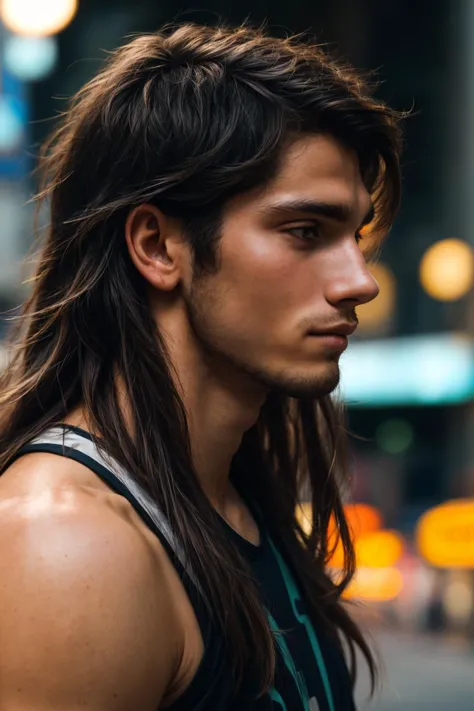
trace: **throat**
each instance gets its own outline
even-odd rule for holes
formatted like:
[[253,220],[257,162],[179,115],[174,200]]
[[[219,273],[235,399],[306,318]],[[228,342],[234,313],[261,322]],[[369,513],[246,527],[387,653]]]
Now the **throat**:
[[255,546],[259,546],[261,542],[260,533],[258,526],[246,504],[232,485],[230,483],[227,501],[223,504],[217,505],[213,504],[215,510],[229,528],[235,533],[247,542]]

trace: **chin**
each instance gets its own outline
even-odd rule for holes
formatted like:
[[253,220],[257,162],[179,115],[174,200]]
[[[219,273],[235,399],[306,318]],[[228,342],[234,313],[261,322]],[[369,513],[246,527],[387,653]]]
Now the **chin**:
[[254,373],[254,377],[257,377],[270,390],[279,392],[289,397],[298,398],[318,398],[329,394],[335,390],[339,384],[340,378],[340,371],[337,363],[330,363],[323,367],[318,368],[317,372],[304,371],[299,373],[293,369],[278,374],[267,372]]

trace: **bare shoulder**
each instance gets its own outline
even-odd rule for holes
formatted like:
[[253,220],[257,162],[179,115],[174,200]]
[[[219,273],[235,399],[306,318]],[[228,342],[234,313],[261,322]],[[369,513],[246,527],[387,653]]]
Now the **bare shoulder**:
[[98,711],[140,709],[156,709],[180,663],[180,646],[178,618],[166,566],[142,532],[104,495],[94,495],[88,486],[35,486],[35,475],[45,484],[33,465],[35,460],[30,458],[30,485],[25,485],[23,474],[11,471],[0,491],[0,711],[13,708],[32,709],[60,708],[66,710],[85,705]]

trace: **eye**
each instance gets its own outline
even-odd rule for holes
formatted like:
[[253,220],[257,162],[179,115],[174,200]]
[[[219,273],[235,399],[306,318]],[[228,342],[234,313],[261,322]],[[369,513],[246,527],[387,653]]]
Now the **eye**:
[[314,241],[319,240],[322,236],[321,230],[319,226],[315,225],[308,225],[306,226],[301,226],[290,228],[287,231],[292,235],[301,240],[306,241]]
[[[287,229],[287,232],[301,241],[310,242],[320,241],[323,236],[321,228],[317,225],[308,225],[304,226],[300,226]],[[355,232],[354,237],[357,245],[364,239],[363,227]]]

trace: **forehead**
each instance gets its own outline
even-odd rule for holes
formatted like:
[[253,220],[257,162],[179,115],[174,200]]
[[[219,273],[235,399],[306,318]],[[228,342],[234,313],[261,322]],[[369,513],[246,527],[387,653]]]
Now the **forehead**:
[[362,181],[357,153],[347,148],[332,136],[322,134],[302,137],[290,143],[283,153],[279,169],[275,177],[266,187],[261,196],[264,201],[268,198],[283,197],[289,196],[330,203],[336,201],[353,205],[356,210],[370,207],[370,197]]
[[321,135],[312,135],[295,139],[285,148],[281,157],[279,167],[274,177],[263,186],[237,195],[228,202],[226,211],[229,218],[234,217],[243,219],[246,214],[249,219],[254,211],[265,213],[267,207],[278,203],[302,201],[343,204],[354,217],[355,221],[363,218],[371,206],[371,200],[361,178],[358,160],[356,153],[348,149],[331,136]]
[[342,206],[348,221],[355,230],[371,211],[372,201],[361,177],[357,154],[329,135],[312,135],[297,138],[287,145],[280,158],[279,167],[274,177],[261,186],[239,194],[230,199],[226,206],[226,217],[228,221],[235,219],[242,225],[246,221],[253,221],[256,216],[272,215],[284,205],[292,205],[306,203]]

